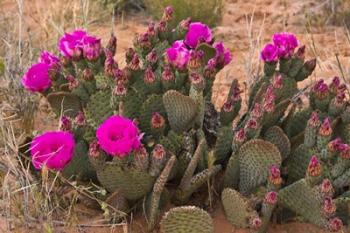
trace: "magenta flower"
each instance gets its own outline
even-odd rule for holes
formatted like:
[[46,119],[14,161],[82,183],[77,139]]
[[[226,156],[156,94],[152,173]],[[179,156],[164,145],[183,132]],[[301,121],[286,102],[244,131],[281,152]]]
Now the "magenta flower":
[[63,56],[67,58],[78,57],[82,54],[83,46],[83,40],[85,36],[87,36],[86,32],[82,30],[77,30],[72,33],[66,33],[61,37],[59,41],[58,48],[60,52]]
[[185,39],[184,41],[186,45],[193,49],[197,47],[198,44],[203,42],[210,43],[212,40],[212,33],[210,28],[206,25],[200,22],[194,22],[189,25],[189,29],[185,37]]
[[95,60],[99,57],[102,51],[101,44],[101,39],[98,39],[92,36],[88,36],[88,35],[83,38],[83,54],[86,59],[90,61]]
[[32,65],[27,71],[22,78],[21,82],[24,87],[28,90],[32,92],[42,92],[51,87],[51,80],[49,76],[49,65],[42,63],[39,63]]
[[96,137],[101,148],[106,152],[112,156],[122,157],[121,158],[126,156],[134,150],[138,150],[141,146],[141,142],[140,141],[142,137],[138,129],[132,120],[115,115],[110,117],[102,123],[99,127],[96,132]]
[[216,50],[216,61],[218,65],[224,66],[230,63],[232,59],[232,56],[230,50],[225,48],[223,42],[217,42],[213,44],[213,46]]
[[291,33],[285,32],[281,33],[277,33],[273,35],[273,40],[274,44],[278,49],[278,54],[280,58],[285,58],[289,57],[293,54],[295,49],[299,44],[299,43],[295,35]]
[[32,158],[32,163],[36,169],[40,169],[44,166],[50,169],[59,171],[63,169],[71,160],[73,156],[74,152],[75,143],[74,138],[72,134],[68,132],[58,131],[53,131],[51,132],[47,132],[34,138],[30,146],[30,151]]
[[278,58],[278,48],[274,45],[269,43],[268,45],[267,43],[261,52],[261,59],[265,62],[277,62]]
[[42,51],[38,60],[38,63],[43,63],[48,65],[50,70],[55,70],[55,71],[60,69],[60,61],[58,57],[57,57],[53,54],[47,51]]
[[183,69],[185,66],[186,68],[187,63],[189,60],[189,51],[184,44],[185,43],[181,40],[178,40],[173,43],[172,47],[167,49],[166,52],[167,58],[170,63],[176,67],[180,69]]

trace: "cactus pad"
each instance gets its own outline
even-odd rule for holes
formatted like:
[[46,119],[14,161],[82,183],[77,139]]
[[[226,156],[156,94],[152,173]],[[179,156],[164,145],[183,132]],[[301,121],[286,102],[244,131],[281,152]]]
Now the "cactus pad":
[[258,216],[257,212],[251,208],[246,198],[241,195],[240,193],[233,189],[227,188],[223,190],[221,197],[224,210],[225,211],[226,217],[229,222],[236,227],[241,228],[248,228],[249,226],[249,220],[254,217]]
[[163,96],[163,101],[168,117],[169,122],[172,130],[176,132],[181,132],[186,130],[194,124],[197,114],[197,104],[193,99],[178,92],[173,90],[171,90],[166,92]]
[[279,151],[277,147],[270,142],[259,139],[253,139],[243,144],[239,151],[240,171],[240,177],[239,188],[242,193],[248,193],[259,186],[266,182],[268,175],[269,168],[273,165],[280,166],[281,164],[281,156]]
[[291,144],[289,138],[285,134],[281,128],[277,126],[273,126],[266,131],[264,137],[265,140],[270,142],[276,146],[279,150],[281,154],[282,158],[282,159],[286,159],[289,155],[291,151]]
[[47,99],[51,107],[55,113],[60,117],[61,113],[66,116],[75,117],[81,109],[81,103],[79,98],[77,95],[67,92],[57,92],[53,93],[50,93],[47,97]]
[[306,220],[320,227],[323,227],[327,225],[327,218],[323,215],[322,210],[321,204],[322,202],[321,197],[318,190],[316,186],[312,188],[307,183],[305,179],[302,179],[280,190],[278,195],[280,204],[281,204],[304,218]]
[[214,231],[213,225],[213,221],[209,214],[203,210],[197,207],[191,206],[185,206],[173,208],[163,216],[161,223],[161,231],[165,233],[213,233]]

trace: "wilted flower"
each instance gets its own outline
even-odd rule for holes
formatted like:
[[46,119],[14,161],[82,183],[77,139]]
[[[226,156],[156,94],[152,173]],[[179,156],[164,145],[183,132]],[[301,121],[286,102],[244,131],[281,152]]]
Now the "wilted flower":
[[68,74],[65,78],[68,82],[69,86],[69,90],[72,90],[78,87],[79,85],[79,80],[74,77],[74,76],[69,74],[69,76]]
[[173,43],[171,48],[168,48],[166,51],[167,59],[171,64],[180,69],[181,69],[185,68],[189,59],[189,51],[185,46],[183,41],[182,40],[178,40]]
[[212,41],[212,33],[210,28],[206,25],[200,22],[194,22],[189,25],[189,29],[185,37],[184,43],[191,48],[194,49],[198,46],[197,45],[204,42],[209,43]]
[[216,59],[212,58],[213,59],[209,59],[207,65],[205,67],[204,72],[205,76],[210,78],[215,77],[216,71]]
[[278,56],[281,58],[285,58],[289,57],[294,53],[294,49],[298,46],[299,43],[297,39],[294,34],[286,32],[282,32],[284,33],[277,33],[273,35],[273,40],[274,44],[278,49]]
[[40,169],[44,167],[55,170],[59,171],[63,169],[71,160],[73,156],[75,144],[74,137],[71,133],[67,132],[59,131],[54,131],[50,132],[47,132],[41,135],[35,137],[31,143],[30,147],[30,151],[32,158],[32,163],[36,169]]
[[152,45],[150,40],[150,36],[147,32],[142,34],[138,36],[137,35],[136,42],[136,46],[140,47],[144,49],[148,49],[151,48]]
[[101,124],[98,128],[96,132],[96,137],[101,148],[110,155],[120,157],[124,157],[134,150],[138,149],[142,146],[140,141],[142,137],[140,134],[138,129],[133,121],[129,119],[119,116],[115,115],[110,117]]
[[261,59],[265,62],[277,62],[278,60],[278,49],[275,45],[271,44],[266,44],[262,51],[261,52]]
[[191,73],[189,78],[192,84],[193,84],[197,87],[198,87],[202,88],[204,85],[204,80],[202,75],[198,73],[194,72],[192,73]]

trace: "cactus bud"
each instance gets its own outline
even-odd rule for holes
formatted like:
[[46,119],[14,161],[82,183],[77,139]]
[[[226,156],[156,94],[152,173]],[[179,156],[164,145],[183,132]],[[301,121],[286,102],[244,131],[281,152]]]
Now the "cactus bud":
[[204,73],[206,77],[210,78],[214,78],[216,73],[216,60],[212,58],[213,59],[210,59],[204,69]]
[[254,118],[250,118],[247,122],[245,126],[247,129],[257,129],[258,127],[258,123],[256,119]]
[[334,189],[332,184],[330,180],[328,179],[324,179],[321,184],[320,187],[320,191],[323,195],[323,196],[327,197],[328,196],[332,196],[334,193]]
[[147,31],[148,35],[152,37],[156,35],[155,27],[155,23],[154,22],[150,22],[148,26],[148,27]]
[[337,94],[339,86],[340,86],[340,81],[339,77],[335,76],[332,80],[331,85],[330,83],[329,88],[331,92],[331,93],[336,94]]
[[279,74],[275,76],[274,77],[272,82],[273,88],[277,89],[281,89],[283,86],[283,78],[281,74]]
[[327,117],[323,122],[320,127],[319,131],[319,135],[325,137],[327,137],[331,135],[333,131],[331,125],[331,123],[330,118]]
[[305,58],[305,54],[306,46],[304,45],[300,47],[299,48],[295,54],[295,57],[301,60],[304,60]]
[[164,145],[159,144],[155,145],[155,146],[152,152],[152,157],[154,157],[158,159],[163,159],[165,157],[166,153],[165,148],[162,146]]
[[322,79],[317,82],[316,83],[313,88],[313,91],[318,98],[320,99],[324,99],[328,94],[328,87],[326,83],[325,84],[323,79]]
[[171,68],[171,66],[167,65],[164,68],[163,73],[162,71],[161,79],[166,82],[169,82],[174,80],[175,78],[175,76]]
[[337,138],[333,140],[328,143],[327,147],[329,151],[334,153],[335,152],[339,152],[339,148],[341,145],[342,143],[343,145],[341,138],[337,137],[339,138]]
[[191,73],[189,78],[192,84],[193,85],[198,88],[200,89],[204,88],[204,81],[203,76],[198,73],[194,73],[196,72],[192,73]]
[[70,131],[72,128],[71,120],[67,117],[66,116],[62,116],[60,120],[60,126],[59,128],[64,131]]
[[117,81],[125,82],[127,81],[127,77],[126,76],[125,71],[118,68],[113,70],[113,75],[116,81],[119,82]]
[[132,60],[131,61],[128,65],[130,69],[135,71],[140,69],[140,63],[139,56],[135,53],[133,56]]
[[344,92],[347,88],[346,84],[342,83],[344,84],[339,85],[338,90],[339,91],[340,91]]
[[88,81],[92,80],[94,76],[93,71],[91,69],[87,68],[85,69],[84,70],[82,76],[83,80]]
[[157,54],[155,50],[153,50],[146,56],[146,60],[152,64],[155,64],[157,62],[158,58]]
[[251,218],[249,222],[251,229],[256,230],[257,230],[261,227],[262,223],[262,220],[258,217],[253,217],[255,218]]
[[71,65],[71,61],[68,57],[62,56],[60,56],[59,59],[60,59],[60,63],[61,63],[63,67],[67,67]]
[[222,109],[224,112],[231,112],[233,109],[233,103],[232,105],[231,101],[226,101],[223,106]]
[[343,223],[341,219],[337,218],[333,218],[328,221],[328,229],[332,232],[339,232],[343,227]]
[[272,205],[276,204],[277,202],[278,195],[277,192],[273,191],[269,191],[271,192],[266,193],[264,200],[265,203]]
[[73,90],[79,86],[79,80],[75,78],[75,77],[71,75],[67,75],[66,78],[67,82],[68,80],[69,87],[68,85],[69,89],[69,90]]
[[174,11],[172,6],[167,6],[164,11],[163,15],[162,20],[166,21],[170,21],[173,17],[173,13]]
[[118,68],[118,66],[116,62],[114,60],[112,56],[107,56],[104,64],[104,71],[106,75],[107,76],[112,77],[113,75],[113,73],[114,69]]
[[204,54],[205,53],[201,50],[197,51],[193,50],[190,51],[190,56],[189,60],[187,64],[188,69],[193,70],[194,70],[198,69],[201,65],[203,60]]
[[263,113],[263,110],[261,104],[257,103],[256,102],[251,112],[251,116],[254,118],[259,119],[261,116],[262,118]]
[[150,84],[155,82],[156,80],[156,78],[154,72],[153,72],[151,67],[149,67],[145,70],[144,77],[144,81],[146,84]]
[[240,100],[241,100],[241,96],[240,94],[244,91],[240,90],[239,85],[235,86],[234,85],[232,92],[231,100],[232,102],[236,102]]
[[165,125],[165,121],[164,117],[157,112],[156,112],[152,114],[151,123],[152,128],[157,129],[163,128]]
[[317,128],[319,127],[321,123],[317,112],[315,111],[313,112],[312,113],[310,119],[308,121],[307,125],[312,128]]
[[79,126],[84,126],[86,122],[86,119],[84,113],[81,111],[80,110],[75,118],[75,123]]
[[100,156],[100,147],[97,141],[98,140],[95,140],[91,142],[89,146],[89,156],[96,158],[99,156]]
[[182,30],[187,31],[189,28],[189,26],[191,22],[191,18],[189,17],[185,19],[181,21],[180,21],[179,25]]
[[306,69],[307,70],[311,73],[313,72],[316,66],[316,59],[310,59],[312,60],[308,60],[304,65]]
[[340,151],[340,157],[343,159],[350,160],[350,146],[346,144],[341,144],[341,146],[338,146],[338,148]]
[[321,175],[321,166],[318,160],[316,155],[313,155],[311,158],[311,159],[308,166],[307,172],[310,177],[317,177]]
[[83,56],[83,52],[81,48],[76,47],[73,51],[73,53],[72,57],[73,61],[77,61],[81,60],[81,59]]
[[133,58],[136,53],[133,48],[128,48],[125,54],[126,58],[126,62],[127,64],[131,62]]
[[323,202],[323,204],[322,209],[324,213],[328,216],[330,216],[335,213],[336,209],[336,206],[332,199],[333,198],[327,197],[326,197]]
[[156,144],[151,154],[151,162],[149,170],[150,175],[154,176],[155,177],[159,175],[165,164],[166,160],[166,153],[165,148],[160,144]]
[[136,47],[139,47],[146,50],[152,47],[149,34],[147,32],[142,34],[138,36],[137,36],[135,44]]
[[234,140],[236,142],[243,143],[246,139],[246,133],[243,127],[242,129],[241,129],[235,133]]
[[112,33],[109,39],[108,43],[106,47],[107,50],[111,52],[112,56],[114,56],[116,52],[117,43],[117,39],[114,35],[113,33]]
[[127,92],[127,90],[123,82],[119,81],[115,87],[113,91],[113,94],[117,96],[125,96]]
[[161,21],[160,21],[157,27],[157,31],[161,33],[161,32],[165,32],[167,28],[167,22],[163,20]]
[[134,155],[134,166],[138,169],[142,171],[146,171],[148,169],[149,163],[149,156],[146,149],[143,147],[139,148],[141,149],[135,150]]
[[274,165],[270,167],[269,172],[269,179],[268,177],[269,183],[270,183],[276,186],[280,185],[282,182],[281,173],[279,167],[275,165]]

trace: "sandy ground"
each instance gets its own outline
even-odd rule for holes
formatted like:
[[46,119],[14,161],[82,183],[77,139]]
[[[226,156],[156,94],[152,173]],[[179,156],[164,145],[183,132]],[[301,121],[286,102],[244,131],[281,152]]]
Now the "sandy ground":
[[[226,0],[225,11],[222,23],[215,30],[217,40],[223,40],[233,53],[233,61],[218,75],[214,90],[218,94],[214,101],[218,108],[226,98],[229,85],[234,78],[238,79],[243,85],[252,82],[259,66],[259,51],[263,44],[269,41],[274,32],[288,31],[296,33],[302,44],[307,45],[307,58],[317,57],[318,63],[312,79],[326,78],[327,79],[340,74],[335,54],[337,54],[344,68],[350,68],[350,42],[346,38],[346,31],[341,27],[332,26],[308,28],[308,21],[305,15],[305,11],[312,9],[316,6],[316,0]],[[118,47],[117,58],[120,64],[123,65],[123,52],[132,45],[132,39],[136,33],[142,32],[147,28],[148,15],[142,14],[128,16],[122,25],[118,21],[114,29],[118,38]],[[142,220],[134,220],[132,226],[111,228],[96,227],[70,228],[57,228],[54,232],[84,232],[88,233],[117,232],[144,232],[144,226]],[[269,233],[320,233],[324,232],[308,224],[294,223],[280,225],[272,225],[269,229]],[[235,229],[227,221],[221,208],[217,207],[212,213],[215,227],[215,233],[246,233],[247,231]],[[40,130],[58,127],[52,117],[46,117],[45,111],[39,111],[35,126]],[[108,39],[110,28],[105,22],[103,25],[93,26],[88,31],[103,38],[104,43]],[[2,6],[10,10],[16,10],[11,1],[4,1]],[[12,232],[43,232],[41,228],[36,229],[14,230]],[[0,217],[0,232],[7,232],[5,226],[5,220]],[[31,17],[26,18],[34,28],[39,24]],[[92,216],[82,218],[85,223],[91,222]],[[36,27],[37,32],[41,27]],[[50,2],[42,0],[43,3]]]

